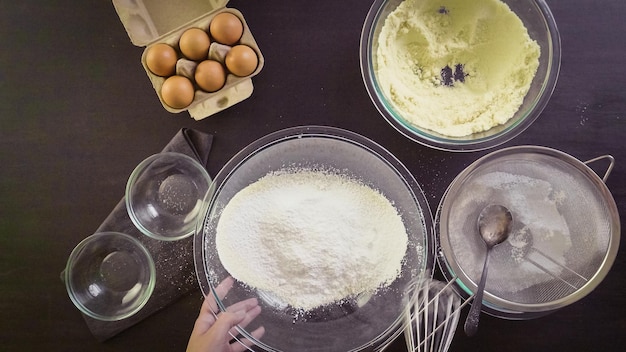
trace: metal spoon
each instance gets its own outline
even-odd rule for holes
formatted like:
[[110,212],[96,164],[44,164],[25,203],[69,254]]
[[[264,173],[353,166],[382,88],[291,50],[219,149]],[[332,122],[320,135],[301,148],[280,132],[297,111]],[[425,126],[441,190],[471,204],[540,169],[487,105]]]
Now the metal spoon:
[[499,205],[489,205],[482,210],[478,218],[478,230],[487,247],[487,251],[482,272],[480,281],[469,312],[464,325],[464,329],[467,336],[473,336],[478,330],[479,317],[481,310],[484,290],[486,281],[489,256],[491,249],[495,246],[505,241],[508,237],[510,230],[512,220],[512,216],[510,212],[506,207]]

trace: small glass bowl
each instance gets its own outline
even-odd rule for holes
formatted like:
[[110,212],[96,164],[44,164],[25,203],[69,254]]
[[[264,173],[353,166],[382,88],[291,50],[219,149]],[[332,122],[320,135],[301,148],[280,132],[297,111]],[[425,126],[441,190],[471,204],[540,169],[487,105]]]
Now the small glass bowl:
[[147,249],[136,239],[126,234],[115,232],[104,232],[91,235],[82,241],[74,248],[69,257],[63,275],[68,295],[77,308],[86,315],[102,321],[115,321],[125,319],[140,311],[149,299],[154,289],[156,278],[155,266]]
[[203,199],[209,188],[211,180],[205,168],[198,162],[187,155],[171,152],[163,152],[149,157],[140,163],[131,174],[127,183],[125,200],[128,213],[130,218],[134,224],[142,233],[157,240],[170,241],[183,239],[193,234],[195,230],[196,218],[200,211]]

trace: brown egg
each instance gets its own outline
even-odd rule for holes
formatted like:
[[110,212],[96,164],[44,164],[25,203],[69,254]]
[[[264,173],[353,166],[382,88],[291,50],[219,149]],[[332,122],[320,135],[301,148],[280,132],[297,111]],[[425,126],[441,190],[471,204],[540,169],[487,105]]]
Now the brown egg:
[[209,30],[212,36],[217,42],[228,45],[233,45],[237,43],[243,34],[243,25],[240,19],[234,14],[227,12],[222,12],[214,17],[211,21]]
[[177,54],[174,48],[167,44],[163,43],[158,43],[148,48],[146,55],[146,64],[150,72],[159,76],[169,76],[174,74],[177,60]]
[[188,78],[178,75],[174,75],[165,80],[161,88],[161,96],[163,101],[169,106],[175,109],[182,109],[190,105],[194,98],[194,88],[192,83]]
[[225,62],[227,69],[233,74],[237,76],[244,77],[250,75],[256,70],[258,63],[258,59],[257,55],[253,49],[246,45],[236,45],[226,54]]
[[214,92],[220,89],[224,86],[226,79],[226,71],[220,62],[213,60],[204,60],[196,68],[194,78],[198,86],[203,90],[209,92]]
[[179,40],[179,47],[183,55],[188,59],[197,61],[206,59],[210,44],[210,40],[208,34],[203,30],[199,28],[188,28],[181,36]]

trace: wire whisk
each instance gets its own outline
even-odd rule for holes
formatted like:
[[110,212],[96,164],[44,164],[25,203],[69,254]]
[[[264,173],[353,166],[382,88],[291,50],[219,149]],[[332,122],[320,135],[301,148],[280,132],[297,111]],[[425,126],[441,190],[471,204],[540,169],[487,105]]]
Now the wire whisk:
[[423,351],[432,352],[444,352],[448,350],[454,336],[459,319],[460,311],[469,300],[461,305],[461,299],[450,287],[451,283],[446,284],[437,280],[426,278],[421,278],[410,285],[406,296],[408,300],[407,308],[405,312],[405,340],[409,352]]

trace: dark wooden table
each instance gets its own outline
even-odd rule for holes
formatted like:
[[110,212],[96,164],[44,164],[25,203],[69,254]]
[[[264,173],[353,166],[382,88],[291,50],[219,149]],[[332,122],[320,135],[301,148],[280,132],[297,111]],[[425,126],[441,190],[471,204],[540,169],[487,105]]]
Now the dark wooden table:
[[[375,140],[395,154],[411,170],[424,189],[433,212],[447,186],[462,169],[487,152],[452,153],[433,150],[405,139],[381,118],[366,93],[359,69],[359,37],[370,1],[232,1],[228,5],[242,11],[267,61],[262,72],[253,79],[255,90],[252,98],[197,123],[185,113],[174,115],[164,111],[139,62],[143,49],[132,45],[110,1],[2,1],[0,9],[0,351],[184,350],[201,300],[199,289],[103,344],[94,340],[58,277],[73,246],[93,232],[123,196],[126,179],[136,164],[149,155],[159,151],[181,127],[195,128],[216,136],[208,168],[212,176],[240,149],[261,136],[280,129],[305,124],[325,124],[349,129]],[[526,132],[504,146],[529,144],[558,148],[584,161],[600,155],[612,154],[617,163],[607,183],[622,213],[626,207],[626,1],[553,0],[549,2],[560,29],[563,49],[562,68],[558,85],[544,113]],[[544,318],[526,321],[510,321],[484,316],[477,336],[467,339],[459,328],[451,351],[622,351],[626,346],[626,258],[623,241],[612,271],[595,291],[580,301]],[[390,351],[405,351],[404,342],[399,338]]]

